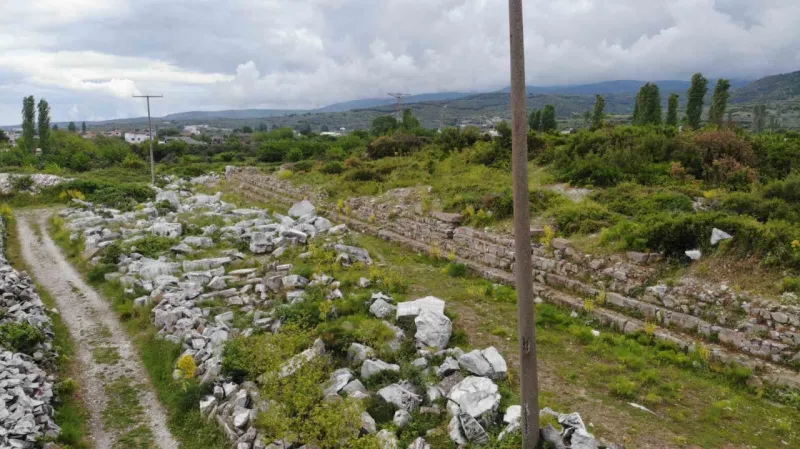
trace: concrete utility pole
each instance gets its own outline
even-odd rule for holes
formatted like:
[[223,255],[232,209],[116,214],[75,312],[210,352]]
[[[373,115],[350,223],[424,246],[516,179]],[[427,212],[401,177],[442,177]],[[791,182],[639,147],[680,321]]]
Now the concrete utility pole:
[[514,268],[516,279],[518,314],[518,328],[519,338],[523,449],[534,449],[538,444],[540,435],[539,420],[537,358],[535,331],[535,310],[533,300],[529,191],[528,182],[526,95],[525,62],[522,0],[509,0],[511,95],[513,191],[515,247],[515,257]]
[[149,139],[150,152],[151,172],[151,184],[155,186],[155,167],[154,163],[153,142],[153,138],[151,118],[150,111],[150,98],[163,98],[163,95],[133,95],[134,98],[146,98],[147,102],[148,121]]

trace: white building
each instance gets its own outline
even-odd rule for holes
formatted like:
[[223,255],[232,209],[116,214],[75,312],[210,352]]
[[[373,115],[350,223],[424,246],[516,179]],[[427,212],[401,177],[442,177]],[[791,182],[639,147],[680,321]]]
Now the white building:
[[126,142],[131,144],[144,142],[150,139],[148,134],[129,133],[125,133],[124,138]]

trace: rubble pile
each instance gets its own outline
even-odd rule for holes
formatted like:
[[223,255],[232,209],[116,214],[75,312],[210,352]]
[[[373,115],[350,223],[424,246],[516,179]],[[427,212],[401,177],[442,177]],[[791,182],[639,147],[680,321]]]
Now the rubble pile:
[[[345,265],[373,263],[368,250],[346,244],[346,228],[316,215],[316,208],[308,201],[298,202],[285,216],[260,209],[243,209],[222,201],[220,195],[193,194],[178,182],[159,192],[155,201],[134,212],[127,213],[85,205],[60,212],[74,239],[83,238],[90,258],[98,264],[104,248],[116,242],[124,249],[113,272],[106,274],[107,280],[118,281],[130,291],[146,292],[134,300],[138,307],[152,307],[152,317],[161,337],[183,346],[182,357],[191,356],[197,367],[196,374],[202,382],[212,384],[212,393],[199,403],[201,414],[210,422],[219,423],[239,449],[283,447],[281,441],[270,441],[250,424],[269,405],[261,399],[257,385],[251,381],[238,384],[220,373],[223,346],[234,337],[279,331],[282,325],[276,307],[304,302],[309,288],[321,289],[333,306],[344,297],[342,283],[325,273],[295,274],[292,265],[280,261],[290,247],[307,259],[317,247],[335,254],[335,263]],[[388,372],[401,373],[402,366],[379,359],[377,350],[357,341],[348,347],[346,364],[337,367],[323,387],[326,399],[375,398],[394,410],[393,424],[400,430],[420,414],[432,413],[446,421],[450,439],[459,444],[481,444],[519,430],[519,406],[502,409],[499,382],[505,382],[509,366],[495,347],[467,351],[449,345],[453,330],[444,300],[431,296],[397,303],[392,296],[374,289],[366,306],[395,336],[387,345],[396,352],[406,342],[413,342],[417,352],[410,364],[431,380],[422,385],[403,379],[370,391],[368,379]],[[147,235],[166,236],[180,240],[168,253],[153,260],[135,252],[137,242]],[[281,377],[291,376],[304,364],[327,353],[323,340],[317,340],[303,351],[286,360],[276,374]],[[394,432],[385,428],[378,432],[375,419],[366,412],[362,416],[362,434],[374,434],[385,448],[397,448],[399,439]],[[222,223],[197,226],[180,218],[188,215]],[[175,210],[161,213],[155,205],[165,201],[173,205]],[[429,447],[424,438],[418,438],[410,447]],[[358,288],[369,289],[371,282],[362,278]],[[500,426],[505,429],[498,437],[491,436]],[[176,368],[176,380],[185,374]]]
[[[24,348],[25,352],[14,352],[14,348],[5,347],[0,339],[0,447],[19,448],[23,449],[32,448],[43,437],[55,438],[61,432],[53,419],[54,411],[53,405],[55,376],[48,373],[57,354],[53,348],[53,335],[51,319],[30,278],[24,273],[17,272],[4,257],[0,256],[0,327],[7,329],[13,326],[23,325],[35,327],[43,337],[43,341],[36,343],[34,347]],[[4,234],[3,224],[0,220],[0,234]],[[3,248],[0,242],[0,253]]]

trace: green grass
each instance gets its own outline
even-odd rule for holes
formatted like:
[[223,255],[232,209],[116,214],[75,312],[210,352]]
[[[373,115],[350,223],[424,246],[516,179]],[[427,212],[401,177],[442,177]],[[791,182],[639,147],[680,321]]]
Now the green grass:
[[[141,359],[155,388],[158,397],[168,413],[168,425],[172,433],[185,449],[228,449],[230,442],[218,426],[209,424],[200,416],[198,404],[204,395],[209,394],[209,387],[192,382],[185,384],[176,383],[172,377],[176,361],[181,353],[181,347],[156,337],[156,329],[152,324],[149,309],[134,308],[133,301],[136,295],[125,295],[123,288],[117,284],[108,283],[102,281],[93,284],[112,305],[138,350]],[[87,278],[90,270],[85,262],[79,258],[81,242],[70,242],[69,233],[60,228],[62,221],[56,217],[50,221],[48,232],[69,257],[70,262]]]
[[[75,358],[75,346],[67,327],[59,314],[49,314],[53,324],[54,338],[53,345],[59,355],[55,365],[58,382],[56,386],[58,401],[55,405],[54,419],[61,428],[61,433],[55,441],[59,444],[62,449],[83,449],[90,448],[91,444],[88,439],[88,412],[78,393],[78,385],[73,379],[78,368]],[[6,222],[5,253],[9,261],[17,270],[32,273],[22,256],[20,243],[17,234],[16,222],[12,218]],[[43,289],[36,279],[32,279],[41,299],[49,309],[55,308],[55,302],[47,290]]]
[[116,365],[119,361],[120,357],[119,353],[116,348],[112,347],[97,347],[93,349],[92,354],[95,361],[100,364],[112,365]]
[[113,431],[118,435],[115,447],[126,449],[147,449],[156,448],[152,433],[148,427],[143,423],[146,418],[146,412],[139,401],[140,391],[138,386],[134,385],[134,379],[127,377],[121,377],[103,386],[109,402],[104,410],[103,417],[105,428]]

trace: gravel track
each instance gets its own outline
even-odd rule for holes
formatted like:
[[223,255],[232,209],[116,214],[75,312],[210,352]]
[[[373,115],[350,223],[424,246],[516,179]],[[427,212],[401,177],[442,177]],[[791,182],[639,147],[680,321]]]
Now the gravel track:
[[[126,334],[110,304],[96,291],[85,283],[78,272],[66,259],[56,244],[46,232],[48,218],[53,214],[54,210],[28,210],[19,212],[16,217],[23,257],[32,272],[28,273],[55,299],[59,311],[77,345],[79,382],[84,392],[84,401],[89,412],[91,437],[97,449],[120,447],[119,440],[125,438],[128,431],[132,432],[145,427],[151,435],[144,447],[155,447],[163,449],[177,449],[179,446],[167,427],[167,415],[159,402],[135,348]],[[138,390],[138,402],[130,405],[131,410],[140,405],[146,413],[139,415],[140,422],[135,422],[126,429],[121,429],[112,422],[113,412],[108,410],[110,392],[108,386],[121,379],[130,381],[130,385]],[[116,352],[118,357],[98,357],[98,354],[107,354]]]

